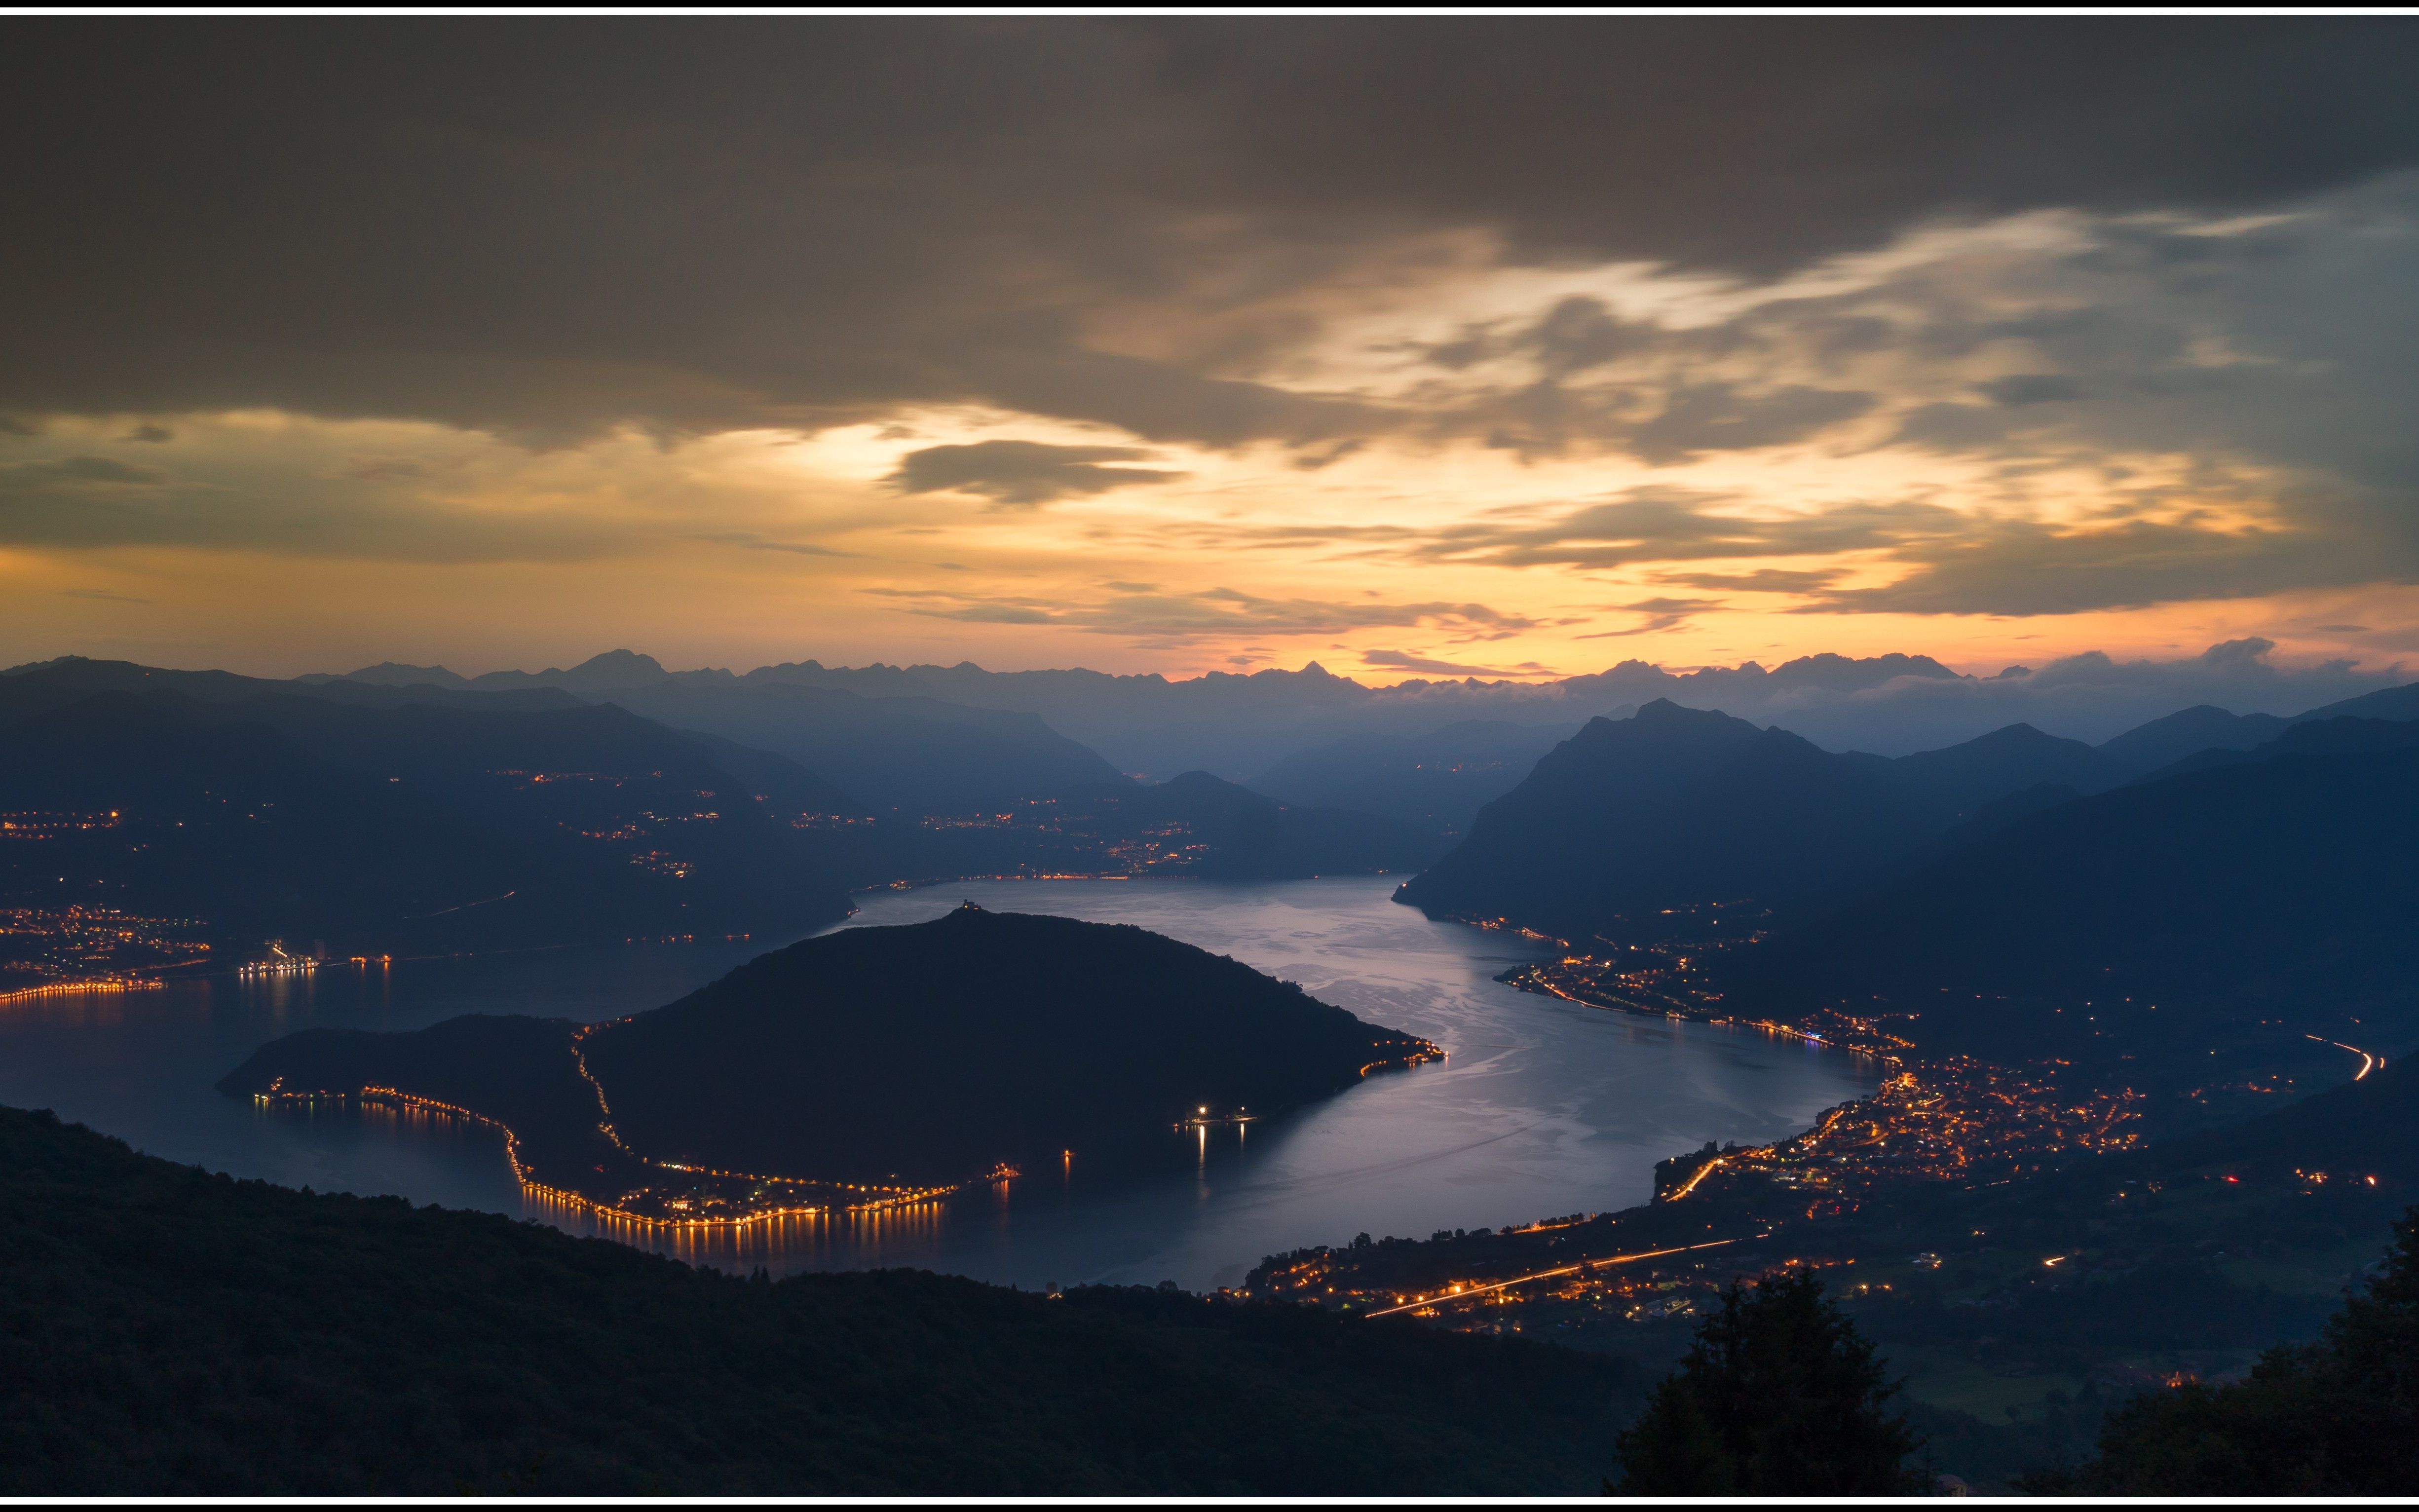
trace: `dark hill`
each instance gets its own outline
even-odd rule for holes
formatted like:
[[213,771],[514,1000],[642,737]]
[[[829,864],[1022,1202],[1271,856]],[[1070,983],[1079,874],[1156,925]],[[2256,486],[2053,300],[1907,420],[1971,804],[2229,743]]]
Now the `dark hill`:
[[2365,1076],[2242,1123],[2156,1145],[2147,1162],[2159,1170],[2183,1170],[2222,1165],[2239,1174],[2284,1177],[2305,1171],[2333,1171],[2341,1179],[2359,1173],[2374,1175],[2400,1189],[2419,1183],[2419,1072],[2411,1057],[2400,1057]]
[[2016,724],[1948,748],[1890,760],[1860,753],[1829,753],[1788,732],[1656,700],[1627,720],[1596,719],[1548,755],[1515,790],[1485,808],[1463,843],[1399,895],[1434,916],[1506,920],[1576,941],[1593,935],[1622,941],[1705,935],[1712,904],[1725,920],[1795,923],[1903,872],[1964,823],[1984,830],[2005,821],[2004,799],[2097,791],[2122,779],[2125,770],[2089,747]]
[[1747,722],[1656,700],[1627,720],[1595,719],[1538,761],[1532,773],[1509,793],[1484,807],[1466,840],[1433,868],[1404,886],[1396,896],[1434,917],[1501,918],[1570,936],[1620,928],[1625,914],[1653,915],[1674,899],[1704,903],[1735,895],[1728,887],[1706,894],[1698,877],[1684,881],[1658,875],[1665,837],[1682,825],[1710,773],[1740,767],[1763,733]]
[[681,730],[701,731],[785,756],[878,809],[899,809],[909,814],[970,812],[1056,794],[1078,784],[1125,781],[1124,776],[1090,749],[1059,734],[1034,715],[960,706],[927,698],[867,698],[834,688],[778,685],[701,686],[663,679],[613,688],[584,679],[565,684],[592,702],[611,702]]
[[570,669],[550,668],[535,674],[516,671],[501,671],[482,674],[468,681],[470,687],[502,689],[551,687],[584,695],[638,687],[670,681],[670,675],[655,657],[621,648],[596,655]]
[[588,1040],[589,1067],[608,1089],[623,1138],[649,1155],[729,1168],[926,1180],[956,1180],[1000,1161],[1035,1161],[1148,1135],[1199,1106],[1274,1113],[1354,1085],[1369,1065],[1400,1062],[1425,1043],[1368,1024],[1239,963],[1134,927],[982,910],[967,905],[923,925],[840,931],[761,958],[670,1007],[599,1028]]
[[2146,780],[2272,760],[2289,755],[2333,755],[2401,749],[2419,747],[2419,722],[2337,715],[2323,718],[2315,717],[2288,725],[2280,733],[2246,750],[2219,748],[2201,750],[2153,774]]
[[2015,766],[1996,751],[1970,764],[1948,753],[1916,781],[1883,758],[1826,752],[1792,733],[1657,700],[1626,721],[1596,719],[1546,756],[1518,787],[1482,810],[1468,838],[1439,864],[1402,888],[1400,899],[1436,916],[1504,919],[1566,937],[1645,938],[1703,928],[1691,912],[1709,904],[1736,905],[1748,916],[1788,915],[1872,881],[1951,819],[1954,800],[1979,785],[1969,769]]
[[[2103,743],[2097,750],[2131,775],[2152,774],[2206,752],[2248,752],[2276,741],[2304,725],[2348,718],[2365,721],[2407,722],[2419,719],[2419,683],[2357,696],[2287,717],[2265,714],[2237,715],[2211,705],[2197,705],[2151,721]],[[2219,764],[2217,761],[2204,760],[2198,765]]]
[[1636,1366],[1539,1343],[1463,1336],[1287,1307],[1223,1305],[1175,1293],[1079,1288],[1058,1300],[914,1272],[825,1273],[752,1282],[498,1217],[238,1182],[147,1157],[46,1115],[0,1109],[0,1492],[12,1496],[900,1495],[1583,1494],[1600,1482],[1613,1432],[1643,1395]]
[[36,672],[0,679],[0,781],[9,810],[50,814],[62,822],[45,840],[0,848],[0,883],[22,906],[85,903],[206,921],[223,949],[255,951],[263,939],[324,940],[335,953],[395,953],[682,933],[795,931],[845,913],[812,835],[778,819],[696,742],[616,708],[439,705],[413,701],[369,708],[285,690],[201,700],[174,690],[87,692]]
[[1840,1004],[1920,1014],[1912,1032],[1926,1054],[1963,1050],[1996,1057],[2139,1056],[2138,1069],[2222,1070],[2233,1057],[2300,1045],[2306,1031],[2398,1048],[2419,1030],[2408,984],[2419,962],[2419,938],[2409,927],[2419,894],[2419,748],[2341,755],[2290,755],[2171,777],[2063,804],[1961,848],[1820,925],[1771,945],[1739,986],[1749,1002],[1793,1011]]
[[747,786],[757,800],[784,821],[794,824],[824,820],[858,818],[871,814],[871,806],[788,758],[703,732],[690,731],[682,733],[708,752],[717,767]]
[[2247,750],[2287,729],[2290,721],[2276,716],[2259,714],[2242,716],[2204,703],[2155,719],[2104,742],[2096,749],[2130,775],[2148,774],[2207,749]]
[[318,674],[287,682],[72,657],[0,671],[0,722],[97,693],[174,691],[202,702],[231,702],[277,695],[383,709],[416,703],[483,711],[559,709],[609,703],[682,731],[718,736],[752,750],[778,753],[849,798],[843,809],[898,808],[910,814],[958,812],[1054,794],[1078,784],[1122,781],[1124,776],[1086,747],[1065,738],[1031,714],[961,706],[927,697],[868,698],[844,689],[715,679],[675,679],[650,657],[624,651],[607,653],[573,668],[462,677],[443,669],[385,664],[342,677]]
[[2346,717],[2397,721],[2419,720],[2419,682],[2364,694],[2308,711],[2298,717],[2302,720],[2324,719]]
[[2080,794],[2105,790],[2130,774],[2120,765],[2083,742],[2051,736],[2026,724],[2014,724],[1953,747],[1901,757],[1893,764],[1897,774],[1935,810],[1968,815],[1980,807],[2041,784],[2057,785]]
[[2253,758],[2265,760],[2296,754],[2312,755],[2349,754],[2419,748],[2419,721],[2340,715],[2302,720],[2252,750]]
[[[406,1034],[323,1027],[297,1031],[264,1047],[217,1085],[229,1096],[352,1097],[367,1088],[390,1089],[490,1119],[516,1133],[524,1169],[556,1186],[611,1195],[609,1189],[624,1179],[640,1180],[600,1130],[604,1119],[597,1089],[581,1072],[576,1051],[577,1022],[518,1015],[470,1014]],[[580,1171],[600,1179],[584,1182]]]
[[[1433,1050],[1425,1041],[1368,1024],[1240,964],[1133,927],[967,908],[917,926],[844,930],[764,955],[674,1005],[594,1027],[580,1044],[623,1143],[651,1161],[825,1180],[953,1183],[1003,1161],[1056,1164],[1063,1149],[1114,1158],[1164,1137],[1170,1124],[1198,1108],[1271,1114],[1354,1086],[1368,1069],[1409,1063]],[[380,1084],[511,1121],[504,1109],[531,1109],[549,1126],[521,1130],[533,1153],[581,1149],[598,1111],[566,1090],[568,1028],[516,1030],[532,1020],[455,1020],[415,1035],[294,1035],[265,1047],[221,1086],[239,1096],[266,1091],[275,1080],[338,1090]],[[594,1187],[583,1170],[542,1164],[537,1176],[554,1185]],[[439,1033],[456,1036],[458,1049],[431,1053]],[[461,1070],[475,1058],[506,1068]]]
[[223,671],[154,668],[129,662],[69,656],[0,671],[0,723],[11,722],[100,693],[143,694],[167,692],[206,702],[231,702],[270,696],[302,696],[374,708],[392,708],[414,703],[489,710],[528,712],[576,707],[579,701],[560,690],[534,687],[503,694],[469,693],[456,685],[439,686],[320,679],[285,681],[256,678]]

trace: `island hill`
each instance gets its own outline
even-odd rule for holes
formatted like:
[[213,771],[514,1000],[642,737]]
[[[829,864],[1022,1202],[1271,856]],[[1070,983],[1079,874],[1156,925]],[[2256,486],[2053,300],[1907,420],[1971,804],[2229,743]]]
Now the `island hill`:
[[1122,1159],[1190,1117],[1272,1114],[1343,1090],[1369,1073],[1440,1057],[1431,1042],[1367,1023],[1240,963],[1132,926],[983,910],[970,903],[925,924],[840,931],[768,953],[669,1007],[594,1026],[531,1017],[468,1015],[407,1034],[315,1028],[267,1044],[219,1086],[231,1096],[372,1096],[447,1108],[508,1128],[523,1180],[637,1217],[677,1220],[921,1198],[1005,1166],[1057,1168],[1064,1157]]

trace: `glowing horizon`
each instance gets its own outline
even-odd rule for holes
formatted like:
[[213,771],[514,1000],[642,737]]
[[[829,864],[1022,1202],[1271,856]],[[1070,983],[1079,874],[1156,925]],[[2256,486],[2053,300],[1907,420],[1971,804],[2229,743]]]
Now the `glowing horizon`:
[[[1567,677],[1635,658],[1675,668],[1904,652],[1982,675],[2090,651],[2160,660],[2257,637],[2280,666],[2389,669],[2419,646],[2419,474],[2409,446],[2419,156],[2314,163],[2289,182],[2230,180],[2231,93],[2169,103],[2214,113],[2211,149],[2103,182],[2101,144],[2036,145],[2002,193],[1971,189],[1968,159],[1869,134],[1864,97],[1787,61],[1701,80],[1841,140],[1783,170],[1690,104],[1637,116],[1592,89],[1565,103],[1602,150],[1553,161],[1536,132],[1463,115],[1502,161],[1394,185],[1388,157],[1302,165],[1319,133],[1261,143],[1254,110],[1372,111],[1415,131],[1424,103],[1260,82],[1252,111],[1169,84],[1128,89],[1209,34],[1036,23],[952,32],[964,77],[1056,79],[1054,103],[927,120],[926,56],[877,25],[864,109],[898,113],[892,137],[854,135],[770,82],[735,126],[710,94],[662,105],[681,132],[572,79],[550,115],[505,128],[458,79],[401,117],[315,98],[330,153],[286,152],[277,83],[186,149],[175,115],[129,159],[159,181],[101,206],[64,178],[13,211],[41,267],[0,289],[23,337],[0,376],[0,662],[77,654],[283,675],[393,661],[530,671],[626,646],[679,666],[937,662],[1186,675],[1318,662],[1355,679]],[[171,212],[205,180],[234,204],[318,195],[312,239],[239,217],[216,242]],[[1299,28],[1192,65],[1249,78],[1297,45],[1351,88],[1362,33]],[[397,54],[330,44],[338,73],[452,69],[442,26],[393,33]],[[1995,117],[1969,117],[1953,91],[1931,104],[1940,131],[2026,134],[2028,82]],[[813,69],[814,23],[753,33],[768,66]],[[458,178],[453,197],[367,194],[377,168]],[[2056,27],[2027,32],[2009,68],[2065,68]],[[1552,47],[1625,47],[1615,21],[1558,31]],[[1612,177],[1575,203],[1574,162]],[[1443,34],[1401,28],[1385,44],[1418,51]],[[1809,47],[1862,47],[1842,32],[1805,29]],[[257,128],[253,158],[216,149]]]

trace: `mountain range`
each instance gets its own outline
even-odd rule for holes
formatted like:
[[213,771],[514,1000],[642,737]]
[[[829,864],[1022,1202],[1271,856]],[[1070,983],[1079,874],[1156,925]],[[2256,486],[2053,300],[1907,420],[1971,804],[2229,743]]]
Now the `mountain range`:
[[1899,1029],[1926,1054],[1967,1053],[2003,1061],[2049,1057],[2105,1064],[2130,1057],[2135,1082],[2233,1080],[2252,1068],[2316,1058],[2348,1073],[2356,1063],[2332,1041],[2398,1050],[2419,1037],[2419,1007],[2407,987],[2419,966],[2419,939],[2409,928],[2419,888],[2419,723],[2343,717],[2297,726],[2257,749],[2058,805],[1950,850],[1749,957],[1735,989],[1757,1011],[1795,1014],[1822,1007],[1904,1016]]
[[967,813],[1057,793],[1072,786],[1131,780],[1093,751],[1058,733],[1034,714],[948,702],[918,692],[868,693],[808,681],[667,673],[653,658],[624,651],[602,655],[572,669],[459,677],[441,669],[383,664],[342,677],[304,680],[321,688],[361,686],[434,690],[457,696],[494,693],[567,695],[584,702],[609,702],[678,729],[701,732],[789,758],[843,790],[863,812]]
[[1880,880],[1986,803],[2040,784],[2102,789],[2121,779],[2122,768],[2091,748],[2017,725],[1946,749],[1895,759],[1826,751],[1792,733],[1657,699],[1627,719],[1595,719],[1544,757],[1518,786],[1482,810],[1468,837],[1434,867],[1404,886],[1399,899],[1435,916],[1506,921],[1567,938],[1655,939],[1700,928],[1692,909],[1731,906],[1745,918],[1785,922]]
[[[515,699],[500,705],[343,700],[223,686],[208,700],[169,687],[93,691],[87,668],[0,678],[0,782],[21,837],[0,847],[0,883],[13,899],[58,909],[79,904],[204,921],[222,952],[257,953],[270,937],[347,953],[404,953],[678,934],[789,933],[844,916],[847,905],[816,837],[781,820],[701,744],[617,708]],[[785,774],[793,798],[824,791],[809,773]]]
[[[241,837],[212,833],[233,859],[210,906],[232,936],[340,938],[380,951],[437,942],[551,939],[576,919],[593,935],[749,932],[831,914],[840,888],[964,875],[1127,874],[1254,878],[1419,871],[1400,896],[1434,915],[1503,921],[1567,939],[1647,939],[1797,931],[1960,850],[2097,795],[2199,769],[2393,742],[2376,730],[2419,716],[2419,687],[2375,690],[2290,717],[2195,705],[2089,745],[2016,723],[1946,748],[1892,757],[1826,750],[1798,733],[1662,699],[1579,725],[1468,719],[1355,733],[1283,754],[1243,788],[1200,768],[1138,783],[1036,712],[1171,732],[1224,724],[1262,744],[1331,717],[1383,721],[1430,717],[1459,700],[1546,696],[1490,683],[1376,690],[1316,669],[1172,682],[1086,672],[993,674],[975,668],[835,670],[800,662],[747,673],[667,671],[650,657],[618,651],[569,669],[465,677],[391,663],[350,676],[278,681],[68,658],[0,676],[0,765],[44,810],[138,813],[43,854],[102,846],[74,867],[8,852],[36,892],[192,914],[204,891],[195,822],[221,823],[229,793],[254,797]],[[1922,658],[1811,658],[1752,675],[1790,688],[1965,684]],[[426,764],[408,794],[372,767],[404,755]],[[1033,709],[982,708],[939,697],[1027,698]],[[385,856],[374,874],[340,876],[342,856]],[[393,806],[416,799],[445,811],[408,815]],[[161,839],[134,839],[131,826],[165,824]],[[622,872],[580,860],[602,850]]]
[[[0,675],[0,779],[8,794],[0,875],[14,901],[58,913],[83,904],[183,920],[246,959],[272,938],[343,953],[388,954],[702,933],[788,933],[843,916],[845,889],[974,874],[1111,873],[1256,878],[1416,870],[1441,848],[1433,834],[1380,817],[1284,804],[1197,773],[1160,785],[1136,784],[1033,717],[779,685],[705,691],[672,683],[595,702],[562,687],[262,679],[70,658]],[[883,809],[789,756],[739,737],[787,746],[908,807]],[[12,939],[41,955],[47,935]]]
[[1701,931],[1699,911],[1718,906],[1763,930],[1802,925],[1940,853],[2092,794],[2202,767],[2259,761],[2277,753],[2389,747],[2419,714],[2419,684],[2280,718],[2195,707],[2149,723],[2094,747],[2014,724],[1949,748],[1894,758],[1826,751],[1791,732],[1656,700],[1627,719],[1596,718],[1538,760],[1531,774],[1480,811],[1464,841],[1398,895],[1433,916],[1503,921],[1566,938],[1634,942]]
[[2011,723],[2025,722],[2097,743],[2193,703],[2217,703],[2279,712],[2325,704],[2402,682],[2400,666],[2367,672],[2338,665],[2289,671],[2268,664],[2271,643],[2257,638],[2213,645],[2200,656],[2171,662],[2118,662],[2097,652],[1984,676],[1960,673],[1925,656],[1801,656],[1768,669],[1753,661],[1677,672],[1639,659],[1575,677],[1419,677],[1374,687],[1311,662],[1298,671],[1213,671],[1190,679],[1110,674],[1083,669],[995,672],[972,664],[833,667],[810,659],[763,666],[743,673],[713,668],[670,671],[650,656],[616,650],[573,667],[460,677],[443,669],[386,664],[346,674],[354,681],[430,683],[461,689],[570,689],[584,697],[666,682],[695,687],[814,687],[870,699],[927,698],[967,708],[1031,714],[1127,773],[1158,779],[1193,768],[1246,783],[1298,752],[1360,735],[1418,736],[1463,721],[1568,726],[1659,699],[1786,727],[1828,748],[1903,754],[1956,744]]

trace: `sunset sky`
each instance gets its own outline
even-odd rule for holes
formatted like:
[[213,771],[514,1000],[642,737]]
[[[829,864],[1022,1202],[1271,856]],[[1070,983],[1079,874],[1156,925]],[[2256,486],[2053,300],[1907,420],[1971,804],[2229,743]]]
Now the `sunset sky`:
[[2396,21],[763,21],[23,23],[0,255],[0,662],[77,654],[282,674],[394,660],[532,669],[630,645],[675,666],[933,661],[1180,673],[1319,662],[1355,677],[1570,675],[1636,657],[1675,666],[1905,650],[1983,673],[2088,649],[2160,659],[2259,635],[2282,662],[2419,663],[2419,33]]

